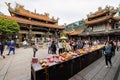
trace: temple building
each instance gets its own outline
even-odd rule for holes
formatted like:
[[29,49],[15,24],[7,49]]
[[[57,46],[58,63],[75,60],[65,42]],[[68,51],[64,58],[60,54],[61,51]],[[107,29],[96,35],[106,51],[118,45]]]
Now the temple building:
[[87,14],[87,19],[75,22],[70,24],[66,26],[64,33],[68,34],[69,36],[69,37],[82,39],[95,40],[99,39],[100,40],[109,40],[114,39],[112,40],[117,40],[119,39],[120,41],[120,7],[115,9],[114,7],[110,6],[106,6],[103,10],[100,6],[98,9],[99,10],[93,13],[91,12],[88,16]]
[[42,40],[43,38],[45,39],[50,37],[57,38],[59,37],[60,33],[60,32],[64,30],[64,26],[59,26],[58,23],[58,17],[57,19],[53,18],[55,17],[49,18],[49,14],[48,13],[40,14],[36,13],[36,10],[35,12],[31,12],[25,9],[24,6],[17,3],[16,2],[16,7],[14,8],[12,8],[10,4],[12,3],[6,3],[6,4],[8,7],[8,11],[9,11],[11,16],[1,15],[0,16],[0,17],[8,19],[15,20],[20,26],[20,30],[18,36],[19,34],[19,40],[22,41],[25,39],[33,39],[38,38]]
[[103,9],[100,7],[97,9],[99,10],[93,13],[89,13],[91,14],[87,15],[87,20],[85,20],[85,24],[87,25],[87,29],[83,34],[82,32],[81,36],[88,36],[90,40],[91,39],[96,39],[103,40],[101,39],[109,40],[113,39],[115,40],[120,39],[120,24],[119,26],[120,20],[120,16],[117,15],[116,17],[116,13],[120,12],[119,11],[119,9],[117,8],[115,9],[114,7],[110,6],[106,6],[105,9]]

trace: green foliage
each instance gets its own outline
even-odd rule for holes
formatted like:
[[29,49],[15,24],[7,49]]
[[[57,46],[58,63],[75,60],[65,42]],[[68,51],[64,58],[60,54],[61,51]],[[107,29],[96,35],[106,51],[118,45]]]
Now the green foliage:
[[20,27],[16,21],[15,23],[15,21],[2,18],[0,18],[0,32],[1,36],[0,40],[4,42],[5,40],[8,36],[9,35],[15,35],[16,32],[17,34],[20,29]]
[[0,18],[0,33],[4,33],[8,34],[17,33],[20,29],[20,28],[17,22],[15,22],[15,21],[2,18]]

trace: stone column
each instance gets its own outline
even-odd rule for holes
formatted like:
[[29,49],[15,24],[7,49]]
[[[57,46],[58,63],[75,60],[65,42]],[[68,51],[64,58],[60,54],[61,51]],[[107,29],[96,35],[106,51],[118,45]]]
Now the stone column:
[[32,25],[30,25],[28,35],[28,39],[31,46],[32,44],[32,39],[31,41],[32,37]]

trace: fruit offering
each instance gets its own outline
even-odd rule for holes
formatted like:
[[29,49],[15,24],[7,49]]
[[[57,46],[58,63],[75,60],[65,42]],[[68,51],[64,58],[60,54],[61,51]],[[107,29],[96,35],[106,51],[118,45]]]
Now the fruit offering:
[[82,54],[86,53],[85,52],[85,50],[83,49],[79,49],[79,52]]
[[71,52],[68,53],[72,55],[70,56],[77,56],[77,53],[69,51]]
[[39,63],[40,63],[42,67],[48,67],[50,65],[48,65],[46,60],[40,60]]
[[76,50],[75,53],[79,55],[80,55],[80,51],[78,50]]
[[[73,51],[65,52],[59,55],[50,55],[46,57],[46,58],[39,61],[40,65],[43,67],[47,67],[56,63],[60,63],[74,58],[79,55],[88,53],[99,49],[105,46],[103,45],[95,45],[97,46],[86,47],[88,48],[79,49],[75,51]],[[37,62],[37,59],[33,59],[33,62]]]

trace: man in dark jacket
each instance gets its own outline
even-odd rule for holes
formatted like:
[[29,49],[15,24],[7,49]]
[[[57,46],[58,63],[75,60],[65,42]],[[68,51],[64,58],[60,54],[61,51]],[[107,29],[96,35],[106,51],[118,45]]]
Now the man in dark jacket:
[[3,56],[4,59],[5,57],[3,54],[4,50],[4,46],[2,42],[0,42],[0,55]]
[[56,54],[56,50],[57,50],[55,43],[55,41],[53,41],[51,45],[51,48],[52,54]]

